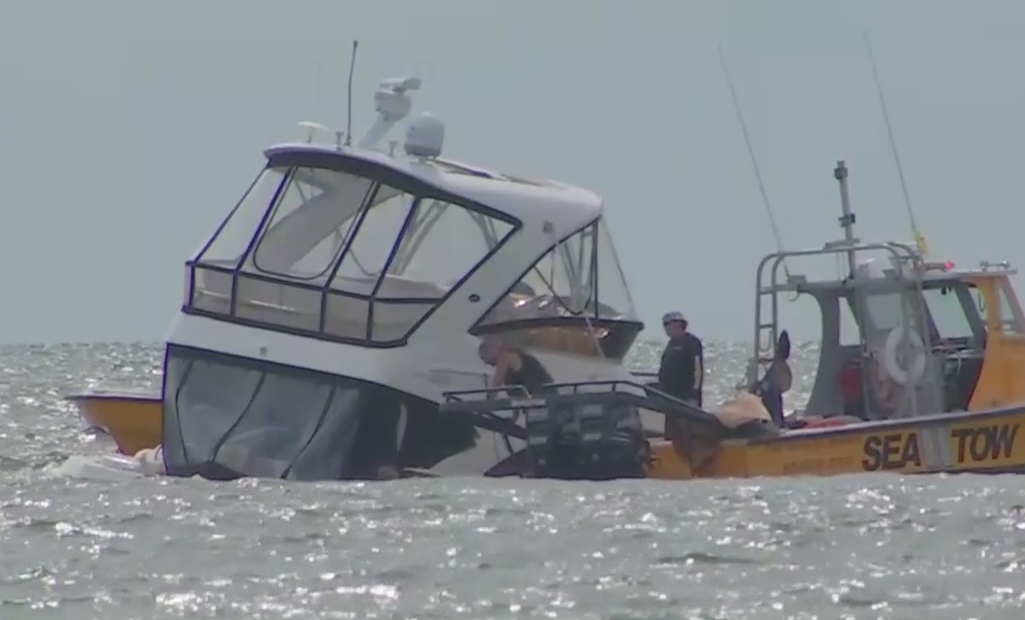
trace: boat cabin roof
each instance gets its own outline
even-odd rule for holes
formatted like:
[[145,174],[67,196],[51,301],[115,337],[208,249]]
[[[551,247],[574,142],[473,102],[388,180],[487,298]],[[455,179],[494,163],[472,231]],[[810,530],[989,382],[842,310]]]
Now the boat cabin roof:
[[314,143],[281,143],[263,150],[271,167],[289,160],[308,159],[302,164],[357,173],[370,177],[396,173],[417,180],[442,191],[494,209],[523,222],[543,220],[552,223],[555,233],[561,238],[596,220],[603,212],[602,198],[591,191],[563,182],[527,178],[498,172],[441,158],[419,159],[365,149]]

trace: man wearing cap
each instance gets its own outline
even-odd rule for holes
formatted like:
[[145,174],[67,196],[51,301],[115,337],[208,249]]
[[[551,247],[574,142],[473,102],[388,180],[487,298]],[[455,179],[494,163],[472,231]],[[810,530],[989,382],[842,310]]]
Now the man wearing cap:
[[668,312],[663,317],[663,324],[665,332],[670,339],[662,355],[658,376],[660,389],[668,394],[698,407],[702,406],[702,394],[704,367],[703,362],[703,345],[700,339],[688,331],[688,322],[681,312]]

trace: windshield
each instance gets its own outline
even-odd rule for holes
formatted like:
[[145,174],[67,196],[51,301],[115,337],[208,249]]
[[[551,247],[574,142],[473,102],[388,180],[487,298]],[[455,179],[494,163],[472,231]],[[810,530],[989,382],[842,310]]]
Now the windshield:
[[[981,318],[968,288],[965,284],[956,281],[944,284],[931,284],[922,291],[928,310],[940,339],[944,340],[973,338],[973,324],[981,324]],[[966,308],[965,304],[966,300],[970,303]]]
[[500,332],[506,334],[520,345],[585,356],[620,359],[626,354],[643,326],[636,316],[628,286],[618,261],[613,243],[604,218],[599,219],[552,246],[478,323],[474,330],[476,334]]
[[226,314],[250,321],[327,334],[349,340],[370,340],[383,343],[401,342],[452,290],[471,275],[518,227],[515,219],[480,205],[471,206],[438,196],[443,193],[409,181],[410,190],[339,170],[310,167],[268,166],[201,253],[195,264],[196,275],[189,293],[190,305],[209,313]]
[[603,217],[555,245],[538,260],[509,292],[505,298],[483,318],[481,324],[486,325],[534,319],[569,318],[621,320],[635,321],[636,317],[630,294],[617,259],[612,241]]

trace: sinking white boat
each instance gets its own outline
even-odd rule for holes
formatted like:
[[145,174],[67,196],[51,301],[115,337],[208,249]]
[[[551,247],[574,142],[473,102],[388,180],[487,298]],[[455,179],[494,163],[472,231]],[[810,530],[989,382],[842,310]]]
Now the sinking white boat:
[[[161,468],[151,467],[152,453],[137,459],[112,457],[94,465],[98,477],[124,471],[226,479],[248,476],[309,480],[375,477],[384,464],[410,474],[511,475],[520,472],[527,436],[525,420],[486,414],[441,412],[447,393],[486,388],[492,370],[477,355],[482,336],[495,335],[537,357],[557,382],[637,381],[622,362],[643,327],[635,311],[605,219],[602,197],[568,183],[508,174],[442,158],[445,124],[430,113],[421,114],[409,122],[401,148],[394,140],[385,151],[375,147],[411,109],[410,92],[421,85],[416,78],[383,81],[375,97],[378,120],[354,146],[343,133],[326,134],[324,126],[306,122],[307,140],[266,148],[266,163],[237,205],[186,265],[184,302],[167,338],[163,392]],[[633,416],[622,430],[635,448],[664,428],[663,416]]]

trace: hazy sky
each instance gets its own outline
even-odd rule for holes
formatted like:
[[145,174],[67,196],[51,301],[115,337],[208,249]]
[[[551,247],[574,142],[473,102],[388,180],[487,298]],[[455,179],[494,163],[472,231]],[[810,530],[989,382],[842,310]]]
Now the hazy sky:
[[[651,336],[663,310],[682,309],[705,339],[751,338],[755,262],[775,246],[715,50],[723,45],[786,246],[818,245],[839,235],[835,160],[846,159],[861,236],[909,237],[908,223],[861,32],[870,32],[916,216],[936,254],[964,264],[986,258],[1021,260],[1025,213],[1019,206],[1025,135],[1025,74],[1024,1],[658,1],[282,1],[7,0],[0,4],[0,177],[4,187],[0,250],[6,287],[0,342],[162,339],[182,300],[185,258],[203,242],[259,170],[264,145],[299,138],[296,121],[311,118],[341,128],[345,119],[345,84],[351,39],[361,40],[354,95],[354,128],[363,129],[372,121],[371,93],[379,79],[419,72],[425,82],[414,103],[447,121],[446,155],[502,170],[570,181],[603,194],[621,261]],[[816,316],[804,312],[787,319],[799,336],[814,333]]]

